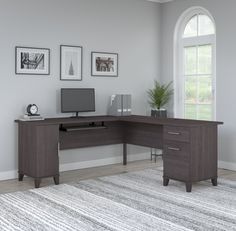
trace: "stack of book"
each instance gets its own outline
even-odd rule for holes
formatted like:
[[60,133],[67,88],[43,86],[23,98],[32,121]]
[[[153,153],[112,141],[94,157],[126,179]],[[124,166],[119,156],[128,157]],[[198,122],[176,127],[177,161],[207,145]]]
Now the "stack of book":
[[22,116],[19,120],[24,121],[31,121],[40,120],[44,120],[44,118],[38,114],[36,115],[30,115],[26,114]]

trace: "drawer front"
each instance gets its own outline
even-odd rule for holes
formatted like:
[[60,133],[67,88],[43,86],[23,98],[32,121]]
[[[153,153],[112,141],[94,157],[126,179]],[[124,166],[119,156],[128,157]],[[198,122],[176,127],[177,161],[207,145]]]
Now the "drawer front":
[[169,141],[165,140],[164,145],[164,157],[186,161],[189,161],[190,157],[190,144],[176,141]]
[[170,126],[165,126],[164,129],[164,139],[169,140],[179,141],[186,142],[190,142],[190,133],[189,129],[184,127]]
[[164,177],[165,177],[182,181],[189,181],[190,177],[190,173],[189,164],[185,162],[180,161],[167,158],[164,158]]

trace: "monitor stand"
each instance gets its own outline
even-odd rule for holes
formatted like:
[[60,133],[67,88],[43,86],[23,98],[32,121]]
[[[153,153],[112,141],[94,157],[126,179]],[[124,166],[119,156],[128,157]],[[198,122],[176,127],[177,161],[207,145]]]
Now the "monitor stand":
[[78,113],[77,111],[75,116],[71,116],[70,118],[84,118],[86,116],[79,116],[79,111]]

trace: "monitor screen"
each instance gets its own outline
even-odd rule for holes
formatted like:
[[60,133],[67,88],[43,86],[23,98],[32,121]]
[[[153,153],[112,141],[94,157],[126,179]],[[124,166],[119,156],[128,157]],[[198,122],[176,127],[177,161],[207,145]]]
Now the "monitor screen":
[[64,112],[88,112],[95,111],[95,90],[92,88],[65,88],[61,89],[61,111]]

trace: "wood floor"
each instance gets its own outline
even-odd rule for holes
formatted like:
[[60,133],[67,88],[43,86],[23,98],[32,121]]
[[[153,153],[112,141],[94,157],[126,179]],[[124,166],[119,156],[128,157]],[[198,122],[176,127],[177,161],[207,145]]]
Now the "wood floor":
[[[141,170],[152,167],[158,166],[162,166],[162,160],[158,159],[156,163],[149,160],[141,161],[130,162],[126,167],[121,164],[117,164],[91,168],[83,169],[72,171],[62,172],[60,175],[60,183],[69,183],[69,182],[82,180],[94,178],[104,176],[117,174],[127,172]],[[34,188],[34,183],[33,178],[25,177],[23,182],[18,182],[18,179],[4,181],[0,181],[0,194],[19,191],[23,191]],[[219,169],[218,173],[219,177],[232,180],[236,180],[236,172],[222,169]],[[47,178],[42,180],[41,187],[48,186],[54,184],[53,179],[51,178]]]

